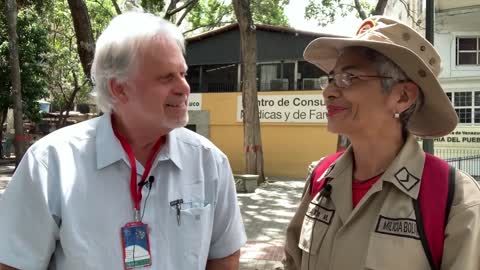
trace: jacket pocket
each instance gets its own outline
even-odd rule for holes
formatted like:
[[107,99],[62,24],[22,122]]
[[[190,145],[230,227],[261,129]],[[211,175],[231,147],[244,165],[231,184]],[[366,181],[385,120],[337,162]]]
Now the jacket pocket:
[[300,235],[298,247],[307,253],[312,254],[317,254],[328,230],[330,224],[332,220],[335,211],[327,209],[316,204],[311,202],[304,218]]
[[366,259],[365,266],[366,269],[383,270],[387,269],[390,270],[403,270],[407,269],[412,270],[431,270],[420,240],[412,238],[390,235],[384,235],[376,233],[371,233]]

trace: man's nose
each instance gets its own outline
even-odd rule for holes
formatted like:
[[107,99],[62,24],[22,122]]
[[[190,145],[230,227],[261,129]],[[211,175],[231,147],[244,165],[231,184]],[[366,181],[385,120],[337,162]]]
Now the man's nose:
[[174,91],[175,91],[175,94],[182,95],[188,95],[190,92],[190,87],[185,77],[181,76],[178,80],[177,84]]

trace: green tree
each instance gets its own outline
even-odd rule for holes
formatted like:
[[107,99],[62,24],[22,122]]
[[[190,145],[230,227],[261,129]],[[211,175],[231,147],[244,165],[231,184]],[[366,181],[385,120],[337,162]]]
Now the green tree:
[[289,4],[290,0],[252,0],[251,5],[252,15],[254,23],[261,24],[268,24],[273,25],[288,26],[288,19],[284,13],[285,6]]
[[343,17],[355,11],[359,18],[365,19],[371,15],[379,15],[383,14],[388,0],[378,0],[374,6],[369,3],[372,1],[362,0],[310,0],[305,10],[305,14],[306,18],[316,20],[320,26],[325,26]]
[[142,8],[152,13],[159,14],[164,10],[165,6],[165,1],[163,0],[142,0],[141,3]]
[[[200,30],[202,31],[206,31],[225,25],[237,22],[232,5],[228,5],[219,0],[200,0],[198,4],[194,7],[187,18],[187,19],[191,26],[186,32],[187,33]],[[284,26],[288,26],[288,19],[284,12],[284,8],[289,4],[290,0],[251,0],[250,7],[254,24],[266,24]]]
[[[52,48],[48,58],[49,89],[52,101],[52,109],[60,112],[60,116],[57,125],[59,127],[64,126],[68,117],[68,112],[73,109],[75,103],[89,102],[91,88],[85,70],[90,68],[82,68],[77,48],[78,47],[77,36],[74,29],[71,12],[67,0],[61,0],[54,3],[48,15],[47,20],[50,35],[48,37],[49,43]],[[112,2],[108,0],[90,0],[85,2],[86,6],[89,11],[89,17],[93,39],[97,38],[111,19],[116,13]],[[93,49],[91,52],[93,58]]]
[[[47,56],[50,50],[47,38],[48,32],[45,27],[43,19],[38,13],[35,6],[22,5],[18,13],[17,22],[18,43],[19,49],[20,74],[22,97],[23,116],[37,122],[40,118],[38,100],[48,96],[47,86],[48,82],[48,75],[45,68],[47,60]],[[0,122],[2,127],[6,119],[6,113],[9,108],[13,108],[12,85],[10,78],[11,68],[8,60],[10,52],[8,42],[8,36],[6,22],[6,18],[3,13],[0,13]],[[0,140],[4,137],[3,129],[0,129]],[[2,7],[6,3],[1,0]]]
[[[50,51],[47,37],[48,32],[44,25],[43,20],[33,8],[27,8],[19,10],[17,23],[19,42],[19,56],[20,60],[23,101],[26,117],[33,120],[38,120],[40,116],[39,113],[39,107],[37,100],[48,96],[47,85],[47,73],[45,69],[47,65],[47,57]],[[6,23],[6,18],[0,15],[0,108],[4,109],[12,107],[10,75],[10,67],[8,63],[8,57],[9,53]]]
[[121,7],[117,2],[117,0],[110,0],[114,6],[117,13],[120,14],[124,10],[143,10],[151,13],[156,14],[176,24],[176,25],[180,25],[191,11],[197,4],[200,0],[172,0],[168,1],[158,0],[123,0]]

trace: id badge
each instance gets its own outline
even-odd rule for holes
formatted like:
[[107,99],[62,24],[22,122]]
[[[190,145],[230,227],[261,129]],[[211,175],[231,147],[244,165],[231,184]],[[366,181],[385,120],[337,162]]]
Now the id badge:
[[147,224],[140,222],[132,222],[127,224],[121,228],[122,245],[123,251],[123,256],[125,269],[131,269],[149,266],[152,265],[150,248],[149,243],[148,228]]

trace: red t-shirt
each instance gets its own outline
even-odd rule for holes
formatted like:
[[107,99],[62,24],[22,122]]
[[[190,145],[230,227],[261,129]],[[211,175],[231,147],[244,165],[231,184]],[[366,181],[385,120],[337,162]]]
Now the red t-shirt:
[[373,185],[381,178],[382,174],[379,175],[374,177],[370,179],[363,181],[354,180],[352,183],[352,198],[353,208],[355,208],[358,203],[364,196]]

